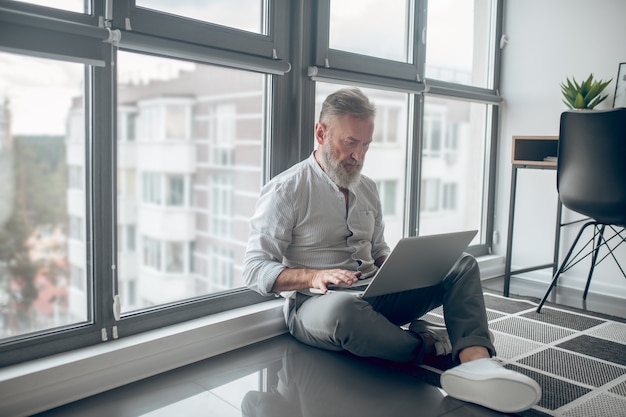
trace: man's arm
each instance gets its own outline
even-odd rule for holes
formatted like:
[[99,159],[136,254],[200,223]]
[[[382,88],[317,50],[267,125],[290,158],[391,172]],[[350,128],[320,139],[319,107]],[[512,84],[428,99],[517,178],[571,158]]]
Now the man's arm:
[[250,233],[243,266],[243,275],[244,281],[249,288],[265,296],[275,294],[273,287],[277,278],[286,267],[282,263],[283,254],[291,241],[290,229],[288,226],[294,222],[290,217],[293,212],[278,209],[282,207],[292,207],[282,199],[282,195],[273,183],[269,183],[263,189],[259,198],[255,212],[250,221]]
[[328,290],[328,284],[341,285],[339,284],[351,285],[357,282],[361,273],[357,271],[351,271],[340,269],[321,270],[315,269],[303,269],[285,268],[277,277],[272,288],[272,292],[277,293],[284,291],[289,291],[316,288],[320,290],[325,294]]
[[247,286],[263,295],[276,294],[285,291],[294,291],[312,288],[316,288],[326,293],[330,284],[338,285],[342,284],[351,285],[359,280],[360,272],[338,269],[325,270],[315,269],[288,268],[281,262],[283,255],[291,241],[291,230],[288,226],[295,222],[291,217],[294,213],[283,208],[292,206],[290,202],[282,198],[285,194],[278,192],[270,192],[266,190],[260,196],[256,211],[250,222],[250,236],[244,262],[243,276]]

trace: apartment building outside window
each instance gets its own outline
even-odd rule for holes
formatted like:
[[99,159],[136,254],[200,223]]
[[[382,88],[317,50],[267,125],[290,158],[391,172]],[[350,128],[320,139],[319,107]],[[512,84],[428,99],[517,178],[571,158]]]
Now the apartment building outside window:
[[381,200],[383,215],[388,218],[392,216],[396,216],[398,214],[397,207],[397,198],[398,194],[397,185],[398,184],[397,180],[386,180],[382,179],[376,181],[376,183]]

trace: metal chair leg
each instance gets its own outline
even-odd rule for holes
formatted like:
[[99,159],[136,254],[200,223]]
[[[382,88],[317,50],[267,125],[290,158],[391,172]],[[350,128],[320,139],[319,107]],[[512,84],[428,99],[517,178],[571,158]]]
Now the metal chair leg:
[[585,229],[589,226],[595,224],[593,220],[583,225],[579,231],[567,254],[564,259],[559,268],[553,277],[550,285],[543,298],[535,311],[540,314],[542,308],[548,297],[551,292],[556,285],[559,277],[563,271],[567,269],[568,262],[573,252]]
[[[597,260],[598,255],[600,249],[602,245],[605,227],[603,223],[599,230],[596,245],[594,249],[589,272],[585,288],[583,295],[583,300],[586,300],[590,284]],[[597,231],[597,225],[596,228]]]

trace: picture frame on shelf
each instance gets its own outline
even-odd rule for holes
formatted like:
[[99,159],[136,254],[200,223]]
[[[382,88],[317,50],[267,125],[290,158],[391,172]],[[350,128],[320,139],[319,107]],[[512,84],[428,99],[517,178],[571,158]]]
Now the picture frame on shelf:
[[618,70],[618,74],[616,80],[616,86],[614,98],[613,103],[613,108],[626,107],[626,62],[619,64]]

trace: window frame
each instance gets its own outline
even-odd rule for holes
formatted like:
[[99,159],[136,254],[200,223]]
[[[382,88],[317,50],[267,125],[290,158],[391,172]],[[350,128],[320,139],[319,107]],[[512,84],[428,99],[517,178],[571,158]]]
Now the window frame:
[[[153,48],[147,52],[159,53],[161,46],[169,50],[170,56],[176,57],[177,48],[169,46],[178,44],[183,55],[192,56],[200,61],[207,59],[215,63],[237,63],[257,69],[265,67],[284,73],[290,70],[290,64],[284,60],[288,53],[288,43],[284,31],[284,26],[289,8],[288,0],[266,0],[267,8],[267,35],[258,34],[215,24],[191,19],[136,6],[136,0],[126,0],[127,6],[113,8],[113,26],[122,29],[122,43],[130,47],[136,44],[143,44],[143,48]],[[156,37],[160,39],[155,43],[149,40]]]
[[[132,29],[122,26],[119,50],[149,54],[262,73],[269,77],[281,78],[291,70],[290,63],[273,55],[273,50],[283,44],[279,39],[286,39],[288,3],[286,0],[271,0],[268,5],[270,12],[269,32],[274,36],[265,36],[218,26],[210,23],[202,23],[145,9],[134,7],[135,0],[129,0],[129,13]],[[252,304],[268,301],[268,299],[246,288],[239,288],[173,302],[151,308],[145,308],[125,313],[114,324],[120,336],[130,335]],[[274,94],[273,79],[266,83],[266,97],[272,97],[267,105],[266,128],[271,128],[275,123],[275,116],[269,112],[270,104],[279,98]],[[214,44],[207,41],[202,44],[191,43],[198,34],[203,34],[208,39],[214,39],[216,35],[227,51],[216,49]],[[126,18],[119,8],[113,12],[115,24],[122,24]],[[250,53],[249,48],[255,44],[262,48],[263,53]],[[162,32],[157,34],[154,28],[168,26]],[[272,54],[264,57],[271,43]],[[189,33],[189,28],[195,28],[198,33]],[[114,101],[111,105],[115,109],[118,104]],[[191,254],[194,249],[190,246],[187,250]],[[116,287],[114,295],[119,294]],[[190,196],[186,195],[186,204]]]
[[[71,11],[24,2],[7,0],[0,0],[0,9],[4,12],[32,15],[40,15],[68,22],[73,22],[85,25],[94,26],[99,26],[99,17],[104,15],[104,1],[99,1],[89,0],[91,10],[90,13],[79,13]],[[54,28],[55,22],[47,22],[44,27],[50,26]]]
[[[117,173],[111,168],[116,166],[117,134],[116,93],[110,86],[116,85],[116,75],[112,62],[116,62],[117,44],[102,41],[110,38],[111,30],[100,26],[103,17],[88,16],[27,4],[0,1],[0,33],[11,33],[0,40],[0,51],[87,64],[85,88],[85,126],[86,130],[84,184],[87,222],[86,239],[88,250],[87,264],[91,269],[80,274],[88,274],[86,293],[89,303],[88,321],[0,340],[0,367],[10,365],[108,341],[149,330],[269,300],[245,288],[236,289],[129,313],[116,320],[114,309],[109,300],[115,299],[118,293],[116,276],[118,232],[115,210],[110,210],[117,200]],[[155,38],[128,36],[131,50],[169,55],[173,57],[194,60],[200,55],[211,55],[212,49],[193,47],[178,40],[164,43]],[[202,62],[225,64],[234,68],[283,75],[291,69],[289,63],[272,57],[262,59],[240,51],[225,55],[219,55],[218,59],[201,59]],[[230,43],[245,52],[250,45],[248,37],[239,37],[232,31],[226,31],[235,40]],[[277,14],[283,19],[280,30],[272,29],[273,33],[284,34],[287,27],[285,20],[287,15],[283,11]],[[270,82],[266,87],[269,96],[274,90]],[[271,3],[285,4],[284,0],[276,0]],[[268,120],[266,124],[271,126],[274,121]],[[186,248],[184,256],[192,249]]]
[[[79,273],[92,275],[86,289],[91,305],[90,322],[0,341],[0,367],[100,343],[271,299],[242,288],[127,313],[117,320],[111,301],[118,293],[117,266],[119,226],[114,208],[118,200],[116,164],[118,130],[117,123],[116,76],[112,63],[116,63],[118,49],[223,66],[266,74],[266,134],[268,139],[263,146],[263,183],[312,153],[316,82],[321,81],[408,92],[407,184],[404,191],[408,197],[406,202],[404,234],[410,236],[419,233],[420,162],[423,137],[421,130],[425,94],[491,104],[490,137],[485,138],[490,154],[487,161],[487,193],[484,197],[485,235],[482,244],[469,248],[468,252],[478,255],[489,253],[494,222],[496,151],[499,106],[502,100],[499,94],[500,50],[495,44],[494,89],[484,89],[423,78],[425,51],[422,34],[426,23],[427,0],[415,0],[413,8],[412,59],[410,64],[330,49],[328,43],[330,0],[268,0],[268,35],[262,35],[174,16],[136,7],[135,0],[117,0],[109,2],[93,2],[93,13],[86,15],[6,0],[0,0],[0,50],[87,64],[85,90],[85,166],[83,174],[87,208],[85,238],[88,245],[88,269]],[[501,36],[503,0],[495,0],[497,8],[496,41]],[[104,4],[113,5],[112,20],[105,19]],[[141,248],[139,230],[135,230],[135,252]],[[111,39],[111,30],[120,30],[120,42]],[[185,256],[195,250],[192,245],[185,248]],[[135,181],[140,183],[140,172],[135,171]],[[224,254],[206,254],[227,259]],[[399,216],[402,208],[396,207]]]
[[[407,83],[414,83],[413,88],[419,91],[423,80],[419,57],[423,54],[424,43],[420,31],[416,29],[423,20],[424,12],[424,0],[409,1],[409,40],[408,62],[402,62],[345,51],[330,48],[330,0],[318,0],[317,5],[317,22],[318,22],[314,65],[322,76],[327,73],[330,75],[337,71],[336,76],[343,71],[366,74],[372,82],[378,78],[402,80],[406,83],[398,84],[407,86]],[[346,79],[351,77],[346,74]],[[390,83],[387,79],[385,83]]]
[[[406,204],[404,234],[408,236],[419,235],[421,196],[421,160],[423,156],[423,143],[425,135],[422,130],[424,115],[424,97],[432,95],[448,99],[456,99],[492,105],[487,115],[486,126],[489,136],[484,138],[487,155],[484,170],[488,176],[484,185],[485,195],[483,195],[480,243],[468,247],[467,252],[476,256],[485,255],[492,252],[496,181],[495,182],[499,105],[503,100],[499,93],[501,54],[499,42],[502,35],[503,0],[493,0],[495,9],[495,22],[493,42],[491,46],[493,55],[493,84],[490,89],[425,78],[427,8],[428,0],[416,0],[413,10],[413,60],[411,64],[335,50],[329,47],[330,13],[330,0],[319,0],[315,9],[318,25],[313,63],[308,69],[307,74],[311,81],[344,84],[407,92],[411,95],[410,102],[408,150],[406,190],[407,200]],[[446,137],[441,137],[442,153]]]

